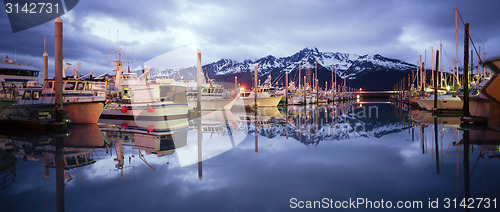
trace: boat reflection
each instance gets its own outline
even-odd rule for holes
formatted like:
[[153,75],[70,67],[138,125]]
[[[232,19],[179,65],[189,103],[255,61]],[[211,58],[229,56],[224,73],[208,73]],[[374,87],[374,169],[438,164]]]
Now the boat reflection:
[[[440,166],[443,165],[445,157],[455,154],[456,160],[456,198],[464,198],[468,201],[471,196],[471,178],[474,177],[474,172],[482,159],[483,165],[482,169],[487,169],[487,160],[500,158],[500,132],[478,126],[471,126],[461,125],[461,121],[459,115],[449,114],[436,114],[426,111],[413,110],[407,113],[408,119],[411,120],[410,126],[412,138],[412,143],[415,139],[420,141],[420,147],[422,155],[429,155],[429,140],[430,142],[431,157],[436,159],[436,174],[441,174]],[[463,180],[463,190],[461,190],[460,181],[461,177]],[[460,163],[462,163],[463,174],[460,174]],[[465,202],[465,204],[474,204],[472,202]],[[460,156],[462,156],[462,161],[459,160]],[[467,207],[465,210],[470,211]]]
[[100,123],[100,128],[108,138],[112,141],[116,155],[114,159],[115,163],[115,168],[120,171],[120,176],[123,176],[123,170],[132,166],[133,161],[139,159],[141,163],[154,170],[166,165],[170,168],[189,166],[211,158],[221,154],[235,147],[244,140],[247,135],[248,130],[248,126],[241,121],[230,111],[202,111],[200,118],[194,118],[190,119],[186,118],[162,121],[133,121],[113,120],[107,119]]
[[[26,161],[43,161],[45,185],[49,177],[50,169],[55,169],[56,177],[56,205],[58,211],[64,211],[64,185],[73,179],[71,171],[95,163],[97,158],[101,158],[110,157],[109,145],[108,141],[103,135],[96,124],[84,124],[80,125],[69,125],[67,130],[58,133],[28,132],[2,132],[0,146],[2,154],[8,155],[7,160],[2,157],[2,164],[9,162],[13,159],[17,162],[17,158],[22,158]],[[9,167],[2,167],[2,172],[9,179],[10,183],[14,183],[16,179],[16,162]],[[46,197],[48,192],[45,192]]]

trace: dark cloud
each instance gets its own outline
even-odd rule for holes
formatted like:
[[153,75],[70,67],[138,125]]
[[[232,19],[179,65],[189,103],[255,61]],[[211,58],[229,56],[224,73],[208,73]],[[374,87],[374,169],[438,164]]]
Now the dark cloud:
[[[489,57],[500,54],[500,46],[498,39],[500,20],[497,10],[500,6],[500,2],[492,0],[478,1],[413,1],[409,0],[369,1],[357,0],[317,1],[259,1],[249,0],[233,2],[215,0],[199,2],[185,1],[151,1],[141,3],[129,1],[82,1],[72,10],[62,17],[65,23],[64,56],[69,61],[76,61],[79,57],[87,71],[93,70],[98,73],[111,72],[112,65],[108,51],[118,46],[135,54],[128,59],[135,61],[134,67],[151,58],[168,51],[190,45],[194,45],[201,49],[204,58],[203,63],[208,63],[223,58],[229,58],[238,60],[258,58],[270,54],[277,56],[288,56],[305,47],[317,47],[322,51],[328,51],[364,54],[379,54],[413,63],[433,46],[437,49],[440,43],[444,44],[449,57],[454,57],[455,35],[454,7],[458,7],[465,21],[471,24],[471,35],[476,45],[485,44]],[[24,60],[36,67],[41,68],[41,56],[43,52],[43,37],[47,37],[47,53],[53,56],[53,23],[49,22],[25,31],[13,34],[10,30],[7,14],[0,13],[0,35],[3,41],[0,45],[0,53],[12,55],[15,50],[18,61]],[[463,26],[459,19],[459,45],[463,44]]]

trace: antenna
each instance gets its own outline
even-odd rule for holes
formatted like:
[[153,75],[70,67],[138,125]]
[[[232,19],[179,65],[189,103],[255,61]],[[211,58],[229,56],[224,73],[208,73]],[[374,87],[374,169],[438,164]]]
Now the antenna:
[[46,51],[46,37],[44,37],[44,54]]

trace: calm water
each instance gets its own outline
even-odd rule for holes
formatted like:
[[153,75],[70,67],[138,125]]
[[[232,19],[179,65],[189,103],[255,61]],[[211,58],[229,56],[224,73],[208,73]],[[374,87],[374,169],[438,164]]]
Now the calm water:
[[[377,207],[387,207],[388,201],[395,207],[399,200],[405,206],[424,208],[405,210],[428,211],[443,211],[447,200],[451,207],[448,211],[466,211],[459,203],[464,197],[489,198],[490,209],[471,209],[471,211],[497,211],[500,206],[500,185],[499,136],[490,132],[473,130],[464,136],[464,131],[459,129],[456,118],[437,118],[437,140],[433,116],[416,110],[409,112],[388,103],[367,103],[312,107],[292,107],[287,110],[272,108],[261,109],[255,112],[246,112],[242,109],[225,112],[203,112],[201,119],[183,119],[166,122],[127,122],[119,120],[101,120],[98,125],[72,126],[69,133],[57,135],[17,133],[2,136],[1,151],[2,166],[0,200],[2,211],[54,211],[64,205],[65,211],[271,211],[297,210],[290,207],[334,207],[343,205],[354,210],[372,210]],[[356,200],[372,201],[372,205],[359,204],[353,209],[349,201]],[[429,209],[429,199],[437,202],[438,209]],[[487,206],[483,200],[481,207]],[[397,209],[377,209],[383,211]]]

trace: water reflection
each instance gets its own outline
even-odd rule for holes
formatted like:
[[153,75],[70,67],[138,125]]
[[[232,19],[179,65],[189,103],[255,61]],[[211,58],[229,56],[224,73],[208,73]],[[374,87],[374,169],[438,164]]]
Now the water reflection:
[[[72,170],[96,163],[95,157],[99,157],[96,150],[101,149],[106,149],[110,143],[106,143],[107,139],[102,134],[97,125],[93,124],[85,125],[75,125],[69,126],[67,130],[49,133],[41,132],[2,132],[1,138],[2,160],[2,164],[11,164],[7,167],[2,167],[2,173],[7,179],[12,180],[10,183],[15,183],[17,175],[16,168],[16,162],[12,163],[12,159],[21,158],[25,161],[42,161],[40,165],[43,169],[43,176],[45,184],[45,208],[48,205],[47,200],[47,179],[49,178],[51,169],[55,169],[56,183],[56,197],[55,199],[57,211],[64,211],[65,205],[64,190],[65,184],[69,182],[73,179]],[[107,154],[100,154],[101,157],[106,157]],[[2,189],[6,189],[3,185]]]
[[[429,155],[429,140],[431,145],[431,157],[435,157],[436,163],[436,174],[440,175],[440,167],[444,162],[444,157],[449,156],[456,155],[456,194],[454,195],[457,199],[466,198],[464,204],[469,204],[474,205],[473,200],[468,200],[471,196],[471,181],[476,181],[482,179],[474,179],[474,171],[481,168],[477,165],[482,163],[479,161],[482,160],[483,168],[487,169],[488,160],[498,157],[500,150],[500,132],[490,130],[485,127],[471,126],[461,126],[461,121],[459,115],[449,114],[434,114],[431,112],[415,110],[409,113],[408,117],[411,122],[411,128],[412,142],[415,137],[420,141],[420,147],[423,155]],[[475,193],[492,192],[479,189]],[[469,212],[471,208],[460,207]],[[493,199],[498,196],[494,190]],[[464,184],[460,187],[461,176]],[[459,170],[463,168],[462,175]],[[484,173],[481,174],[484,180]],[[473,164],[473,168],[471,170],[471,164]],[[498,169],[493,172],[498,173]],[[473,192],[476,189],[472,187]]]
[[[304,200],[320,200],[325,197],[340,200],[359,197],[372,199],[399,200],[421,200],[426,202],[428,198],[499,197],[499,191],[493,186],[500,175],[498,132],[472,128],[468,129],[460,128],[455,117],[442,117],[389,104],[374,104],[365,102],[286,108],[262,108],[246,111],[203,111],[200,118],[184,118],[159,122],[155,121],[129,122],[122,120],[107,120],[96,125],[75,125],[66,132],[57,134],[29,133],[5,133],[1,136],[2,176],[10,176],[0,191],[0,197],[5,211],[46,210],[65,209],[69,211],[108,210],[227,210],[234,211],[287,210],[292,197]],[[21,204],[31,200],[31,205]]]

